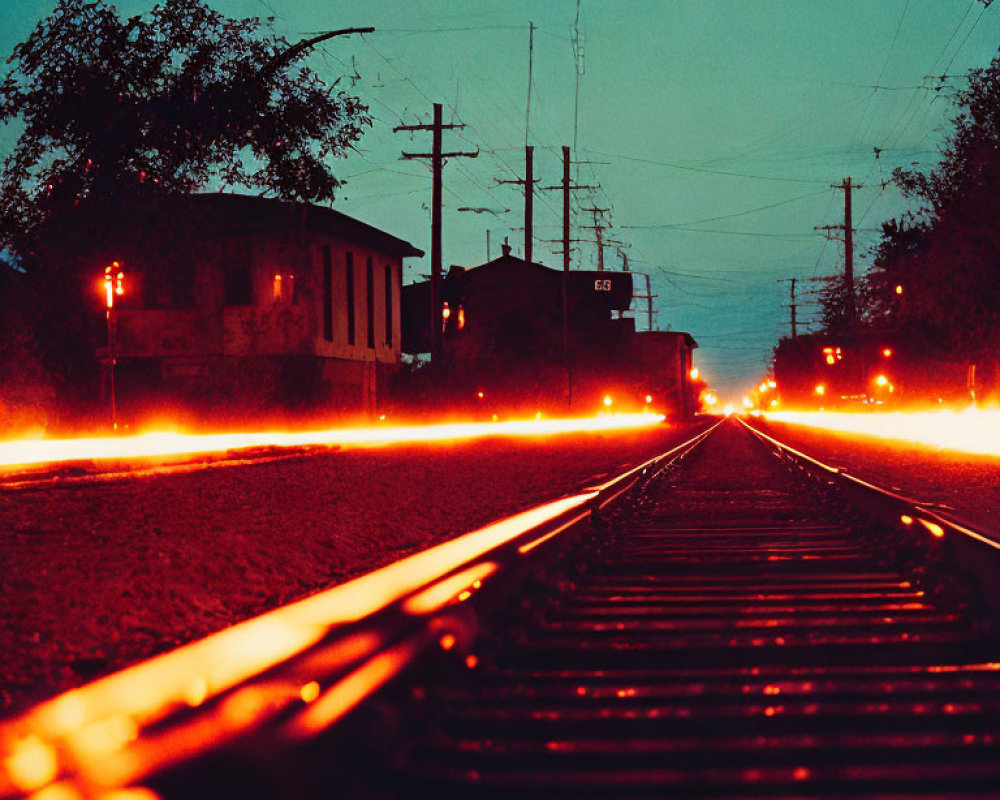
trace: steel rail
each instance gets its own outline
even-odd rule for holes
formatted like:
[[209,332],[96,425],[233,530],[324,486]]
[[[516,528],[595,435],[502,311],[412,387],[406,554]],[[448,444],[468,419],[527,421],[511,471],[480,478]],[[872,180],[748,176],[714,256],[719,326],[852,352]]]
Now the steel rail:
[[976,578],[983,600],[995,611],[1000,611],[1000,587],[996,579],[1000,572],[1000,536],[977,528],[970,524],[932,510],[927,504],[856,477],[839,468],[828,465],[796,449],[737,417],[740,423],[783,458],[839,487],[849,498],[851,503],[879,521],[904,534],[921,531],[930,537],[930,542],[926,538],[919,544],[933,547],[941,557],[951,560]]
[[537,550],[604,509],[638,483],[664,470],[696,447],[721,424],[721,420],[686,441],[602,483],[498,521],[330,589],[249,620],[56,697],[0,725],[0,798],[22,796],[59,786],[67,797],[100,797],[113,790],[135,786],[153,774],[229,744],[265,727],[292,744],[322,732],[413,662],[430,646],[461,647],[472,641],[465,601],[487,586],[501,594],[500,585],[523,577],[529,553],[535,558]]

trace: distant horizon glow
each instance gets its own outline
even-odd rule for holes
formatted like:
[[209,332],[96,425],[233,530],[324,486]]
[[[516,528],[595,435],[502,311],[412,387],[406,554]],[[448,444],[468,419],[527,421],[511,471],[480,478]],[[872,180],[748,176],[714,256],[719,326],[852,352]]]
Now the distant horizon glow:
[[764,415],[768,420],[830,431],[857,434],[940,449],[952,450],[966,453],[1000,457],[1000,409],[982,409],[970,407],[961,411],[943,409],[909,412],[839,412],[833,411],[811,412],[787,411],[774,412],[768,411]]
[[429,443],[492,437],[541,437],[578,433],[634,430],[661,424],[665,419],[664,415],[649,413],[607,414],[589,417],[518,420],[486,422],[455,422],[421,425],[390,425],[346,427],[314,431],[276,431],[206,434],[188,434],[172,432],[155,432],[130,436],[57,439],[28,439],[0,442],[0,467],[21,467],[98,460],[125,460],[187,455],[199,455],[265,447],[289,448],[315,446],[348,447],[368,447],[415,443]]

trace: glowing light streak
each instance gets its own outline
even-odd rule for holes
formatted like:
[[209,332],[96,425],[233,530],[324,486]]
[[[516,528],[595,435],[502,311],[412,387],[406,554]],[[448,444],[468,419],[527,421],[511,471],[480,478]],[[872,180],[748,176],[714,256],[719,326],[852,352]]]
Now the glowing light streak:
[[427,443],[498,436],[511,437],[539,437],[601,431],[636,429],[656,425],[665,420],[662,414],[638,413],[575,418],[516,420],[497,422],[462,422],[428,425],[361,427],[299,432],[262,432],[215,434],[152,433],[123,437],[19,440],[0,442],[0,467],[26,466],[77,461],[138,459],[216,453],[252,448],[272,447],[285,448],[313,446],[362,447],[414,443]]
[[838,412],[804,412],[790,411],[768,412],[767,419],[819,429],[857,434],[936,448],[983,455],[1000,456],[1000,410],[987,410],[971,407],[961,412],[942,410],[911,412],[876,412],[860,413]]
[[416,636],[376,656],[334,685],[288,723],[283,730],[284,735],[293,740],[306,739],[328,728],[378,688],[398,674],[420,650],[420,644]]
[[438,610],[454,600],[462,592],[470,587],[478,589],[482,581],[495,572],[498,567],[494,562],[485,562],[476,565],[431,585],[431,586],[406,600],[403,605],[403,609],[407,612],[414,615],[424,615]]
[[[79,762],[76,767],[102,786],[112,786],[135,781],[152,766],[180,758],[199,744],[197,732],[186,731],[174,742],[146,742],[140,729],[195,699],[201,702],[246,681],[316,644],[336,626],[358,620],[380,610],[527,531],[588,503],[599,492],[588,491],[535,507],[403,559],[381,569],[243,623],[57,697],[0,727],[0,741],[13,742],[16,759],[0,763],[0,787],[6,780],[26,790],[39,788],[59,776],[55,749],[45,740],[60,740]],[[260,716],[273,714],[286,700],[265,687],[248,686],[227,700],[221,718],[213,720],[204,733],[215,742],[252,724]],[[133,750],[123,749],[119,759],[87,760],[92,749],[86,741],[90,732],[105,728],[125,748],[131,738],[134,725],[141,735]],[[328,721],[353,707],[357,682],[339,690],[334,687],[316,701],[318,716]],[[393,661],[390,667],[383,662],[365,681],[369,685],[390,677],[401,665]],[[482,576],[472,575],[471,582],[482,581]],[[313,728],[313,723],[306,721],[302,730]],[[300,696],[298,686],[289,696]]]

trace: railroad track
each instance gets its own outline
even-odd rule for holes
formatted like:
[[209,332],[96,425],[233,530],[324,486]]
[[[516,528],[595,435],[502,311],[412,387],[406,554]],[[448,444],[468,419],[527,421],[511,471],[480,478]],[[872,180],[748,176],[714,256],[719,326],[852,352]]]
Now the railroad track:
[[50,734],[67,711],[52,704],[0,731],[0,741],[49,743],[60,766],[47,777],[88,797],[112,787],[141,785],[164,797],[742,797],[1000,797],[1000,644],[996,635],[1000,550],[989,538],[906,499],[846,477],[730,419],[653,462],[479,538],[391,593],[358,620],[328,621],[322,635],[261,662],[254,673],[204,690],[197,703],[160,703],[160,712],[102,709],[89,724],[125,717],[134,723],[118,745],[86,760],[82,734]]

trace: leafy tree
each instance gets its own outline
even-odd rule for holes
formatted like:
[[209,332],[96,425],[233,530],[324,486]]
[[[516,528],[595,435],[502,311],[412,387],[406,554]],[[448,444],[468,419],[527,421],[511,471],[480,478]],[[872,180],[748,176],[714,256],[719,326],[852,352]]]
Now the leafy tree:
[[[291,45],[257,18],[229,19],[198,0],[165,0],[146,14],[123,19],[105,0],[60,0],[54,9],[12,53],[9,73],[0,85],[0,121],[21,132],[15,146],[4,160],[0,177],[0,252],[17,265],[19,305],[36,313],[0,319],[0,338],[31,336],[7,360],[21,353],[41,358],[69,399],[96,395],[94,349],[101,344],[103,323],[97,282],[105,265],[114,259],[148,268],[148,254],[155,254],[157,266],[188,262],[199,220],[173,199],[210,186],[271,194],[285,200],[330,201],[339,183],[329,163],[352,148],[372,120],[359,100],[327,85],[300,60],[320,37]],[[14,382],[4,380],[0,396],[8,394]]]
[[366,107],[355,98],[332,90],[308,67],[296,63],[308,49],[292,46],[280,36],[262,32],[259,18],[230,19],[197,0],[167,0],[145,15],[123,19],[105,1],[59,0],[55,10],[15,49],[9,61],[13,66],[0,89],[0,121],[24,126],[15,148],[4,161],[0,189],[0,245],[26,259],[51,224],[83,209],[132,203],[132,197],[193,191],[212,183],[272,193],[284,199],[331,200],[338,183],[326,160],[346,153],[370,122]]
[[1000,57],[986,68],[970,71],[968,87],[957,94],[958,113],[938,167],[928,175],[913,171],[896,170],[894,178],[905,194],[921,202],[916,224],[907,229],[901,222],[886,230],[873,276],[887,291],[890,281],[905,287],[897,309],[901,325],[935,334],[942,349],[975,360],[994,362],[1000,339]]

